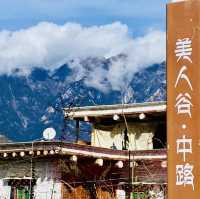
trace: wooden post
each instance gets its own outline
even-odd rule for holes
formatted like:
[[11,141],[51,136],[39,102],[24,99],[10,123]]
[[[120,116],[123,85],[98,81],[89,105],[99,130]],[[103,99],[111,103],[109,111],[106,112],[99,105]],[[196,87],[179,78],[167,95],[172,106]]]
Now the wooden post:
[[78,143],[80,132],[80,124],[79,120],[76,120],[76,143]]

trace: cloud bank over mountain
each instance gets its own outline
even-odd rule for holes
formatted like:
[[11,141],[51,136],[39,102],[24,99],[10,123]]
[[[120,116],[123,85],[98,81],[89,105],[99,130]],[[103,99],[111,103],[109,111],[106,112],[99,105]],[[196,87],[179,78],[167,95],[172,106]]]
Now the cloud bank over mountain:
[[[135,72],[145,67],[156,63],[160,63],[165,60],[165,33],[161,31],[151,30],[142,37],[134,38],[129,31],[127,25],[117,22],[111,24],[99,26],[84,27],[79,24],[73,23],[67,23],[63,25],[59,25],[48,22],[42,22],[34,26],[29,28],[16,31],[7,31],[5,30],[0,32],[0,74],[11,74],[16,68],[20,69],[22,74],[29,74],[33,67],[42,67],[46,69],[53,70],[65,63],[70,63],[69,66],[74,72],[74,78],[77,79],[86,76],[85,84],[96,88],[105,91],[109,89],[120,90],[123,83],[125,84],[131,80]],[[82,60],[91,57],[105,58],[105,59],[117,56],[118,55],[125,55],[124,59],[113,59],[106,69],[102,64],[96,64],[98,63],[88,65],[82,64]]]

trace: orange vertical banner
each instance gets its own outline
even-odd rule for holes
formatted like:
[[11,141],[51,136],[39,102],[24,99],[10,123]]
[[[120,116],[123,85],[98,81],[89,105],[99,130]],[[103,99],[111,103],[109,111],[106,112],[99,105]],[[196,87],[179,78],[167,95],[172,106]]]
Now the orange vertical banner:
[[174,3],[167,4],[167,123],[168,145],[168,199],[200,199],[200,0],[190,0]]

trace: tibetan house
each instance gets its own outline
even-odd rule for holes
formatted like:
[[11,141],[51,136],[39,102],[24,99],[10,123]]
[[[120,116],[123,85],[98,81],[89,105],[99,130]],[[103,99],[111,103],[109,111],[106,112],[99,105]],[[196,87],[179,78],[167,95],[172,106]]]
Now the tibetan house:
[[[161,199],[167,198],[166,194],[167,184],[167,165],[166,142],[166,107],[165,103],[142,103],[144,104],[114,105],[102,106],[80,107],[64,110],[66,119],[75,120],[77,136],[76,143],[69,143],[58,141],[45,141],[21,143],[0,143],[0,199],[27,199],[31,198],[40,199],[123,199],[127,198],[138,199],[154,198]],[[80,134],[80,122],[85,122],[90,123],[92,127],[91,134],[91,144],[85,143],[79,140]]]

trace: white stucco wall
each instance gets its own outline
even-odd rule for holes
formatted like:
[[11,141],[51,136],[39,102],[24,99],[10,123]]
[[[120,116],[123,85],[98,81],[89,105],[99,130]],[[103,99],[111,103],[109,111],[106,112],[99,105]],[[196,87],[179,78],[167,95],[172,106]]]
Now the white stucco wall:
[[38,178],[34,187],[35,199],[60,199],[61,197],[61,184],[59,181],[60,176],[59,173],[56,168],[57,168],[57,165],[53,164],[51,163],[53,162],[41,162],[37,164],[36,163],[36,167],[41,168],[37,171],[41,173],[40,177],[37,173]]
[[3,181],[3,179],[0,179],[0,199],[10,199],[10,195],[11,187],[7,186]]
[[[41,178],[40,177],[37,181],[36,187],[35,185],[34,187],[35,199],[51,199],[49,198],[56,199],[60,199],[61,197],[61,183],[59,182],[54,182],[53,180],[45,179],[41,180]],[[4,184],[3,180],[0,180],[0,199],[10,199],[10,197],[11,187]]]
[[39,178],[37,181],[35,188],[34,186],[35,199],[51,199],[49,198],[56,199],[61,199],[61,183],[59,182],[55,182],[54,180],[50,179],[43,179]]
[[[146,123],[141,123],[137,124],[133,123],[129,123],[131,124],[128,124],[129,134],[128,133],[129,139],[129,149],[132,150],[148,150],[153,149],[153,142],[152,138],[153,138],[156,126],[152,124]],[[111,148],[114,142],[114,144],[118,150],[122,150],[122,143],[124,140],[124,131],[126,127],[124,123],[121,123],[114,126],[114,127],[107,130],[104,129],[99,126],[98,128],[96,127],[93,128],[92,136],[91,141],[92,146],[102,147],[107,148]]]
[[117,190],[116,191],[116,199],[125,199],[126,198],[126,194],[124,190],[119,189]]

